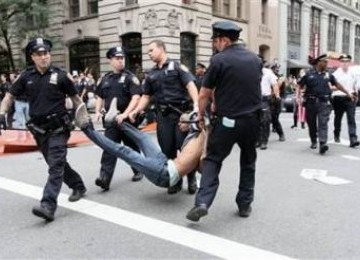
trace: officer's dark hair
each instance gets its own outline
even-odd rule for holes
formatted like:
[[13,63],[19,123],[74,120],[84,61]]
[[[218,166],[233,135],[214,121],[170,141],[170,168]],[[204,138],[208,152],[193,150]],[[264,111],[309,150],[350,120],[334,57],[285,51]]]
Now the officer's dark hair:
[[165,51],[166,51],[166,47],[164,42],[161,40],[152,40],[149,44],[149,45],[153,43],[155,43],[157,47],[161,48]]

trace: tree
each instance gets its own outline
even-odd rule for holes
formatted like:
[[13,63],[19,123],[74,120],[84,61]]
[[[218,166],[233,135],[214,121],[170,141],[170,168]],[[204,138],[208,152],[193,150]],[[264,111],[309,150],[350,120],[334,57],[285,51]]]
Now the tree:
[[13,57],[13,52],[11,44],[17,40],[21,40],[32,35],[40,35],[44,36],[48,23],[49,14],[46,0],[0,0],[0,41],[2,41],[6,48],[8,56],[8,59],[11,70],[15,70],[15,65]]

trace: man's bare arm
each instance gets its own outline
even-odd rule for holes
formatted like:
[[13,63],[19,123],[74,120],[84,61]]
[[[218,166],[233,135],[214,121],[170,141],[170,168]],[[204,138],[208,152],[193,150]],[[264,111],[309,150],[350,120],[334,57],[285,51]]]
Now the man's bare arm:
[[0,112],[1,115],[5,115],[6,114],[13,103],[15,98],[13,95],[8,92],[7,92],[3,100],[1,101]]

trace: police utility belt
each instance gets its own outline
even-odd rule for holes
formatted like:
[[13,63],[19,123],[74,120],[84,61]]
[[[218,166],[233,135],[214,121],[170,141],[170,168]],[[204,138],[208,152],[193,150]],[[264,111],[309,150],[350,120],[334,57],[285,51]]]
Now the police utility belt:
[[330,95],[323,95],[319,96],[311,95],[307,95],[305,96],[304,97],[304,103],[328,103],[330,100]]
[[191,107],[190,102],[185,102],[182,104],[175,104],[177,105],[169,104],[165,104],[167,105],[161,104],[157,104],[156,107],[157,111],[163,115],[161,116],[166,116],[170,114],[171,113],[176,113],[181,115],[182,114],[191,110],[192,110],[192,105]]
[[61,133],[65,131],[70,131],[74,128],[71,122],[71,118],[69,114],[65,112],[66,113],[56,113],[45,116],[36,116],[31,118],[26,124],[26,125],[31,133],[35,135],[45,135],[52,134]]

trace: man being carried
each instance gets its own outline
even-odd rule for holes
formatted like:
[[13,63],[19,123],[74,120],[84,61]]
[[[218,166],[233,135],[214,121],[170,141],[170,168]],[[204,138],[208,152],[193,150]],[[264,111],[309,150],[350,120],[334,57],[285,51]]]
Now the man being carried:
[[[76,109],[75,118],[75,123],[93,142],[106,151],[123,160],[131,166],[141,172],[155,185],[161,187],[170,187],[174,185],[184,176],[196,169],[199,165],[200,159],[202,154],[205,141],[205,131],[198,128],[195,121],[192,121],[192,118],[196,118],[196,113],[191,116],[184,114],[180,120],[179,126],[182,131],[186,131],[185,126],[191,127],[189,133],[184,142],[182,149],[174,159],[168,159],[165,154],[161,152],[160,148],[152,141],[150,136],[140,131],[131,125],[125,122],[118,126],[121,131],[128,137],[133,140],[140,149],[142,153],[136,151],[127,146],[115,142],[111,140],[95,130],[87,112],[85,105],[83,104]],[[116,108],[116,99],[114,99],[105,118],[106,121],[116,123],[114,120],[118,112]]]

